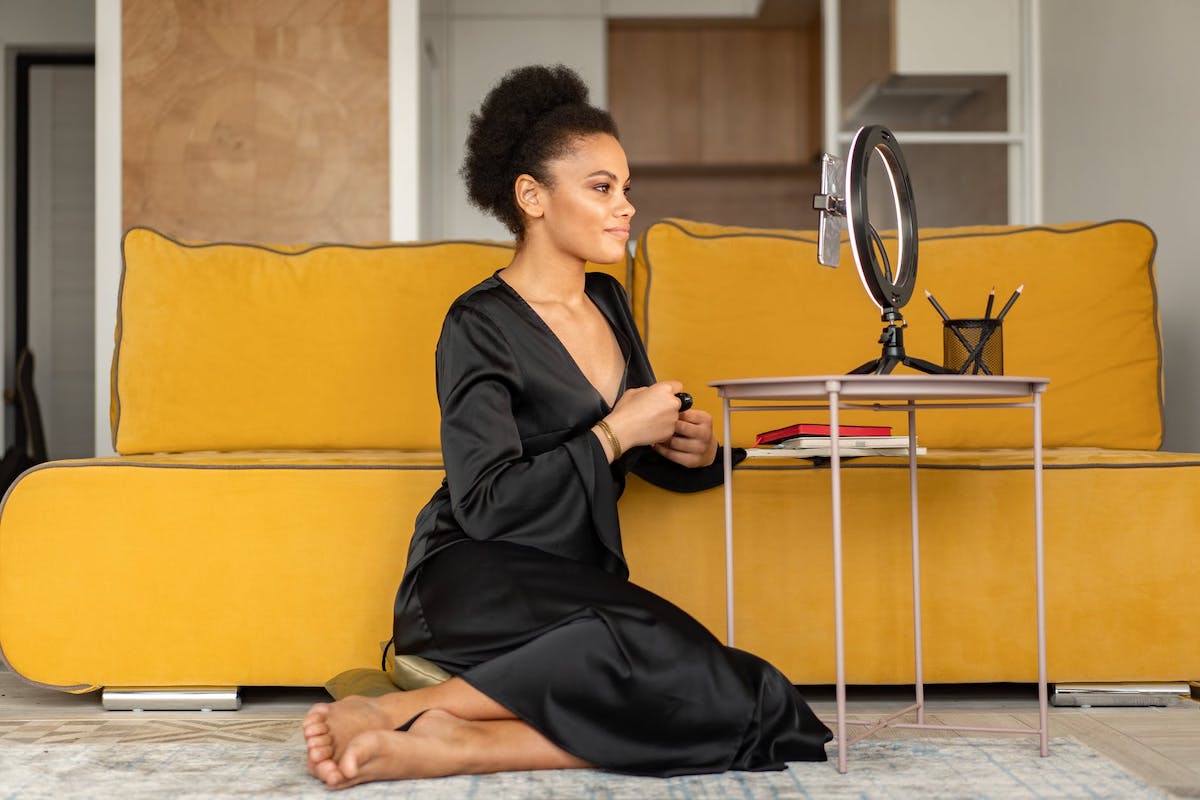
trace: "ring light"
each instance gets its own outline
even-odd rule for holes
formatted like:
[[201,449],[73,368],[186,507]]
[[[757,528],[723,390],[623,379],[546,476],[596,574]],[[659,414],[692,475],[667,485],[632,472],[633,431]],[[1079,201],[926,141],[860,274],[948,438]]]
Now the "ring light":
[[[822,159],[822,193],[814,195],[813,207],[820,211],[818,262],[835,268],[840,260],[841,231],[848,229],[850,249],[856,263],[859,276],[870,300],[880,309],[885,328],[878,342],[884,346],[881,356],[854,369],[851,374],[889,374],[899,363],[929,373],[947,373],[945,367],[905,354],[903,344],[903,329],[906,325],[899,311],[909,300],[915,287],[917,270],[918,236],[914,195],[903,155],[893,133],[884,126],[870,125],[859,129],[852,139],[846,162],[826,153]],[[891,187],[898,225],[898,264],[894,276],[881,238],[869,221],[867,197],[867,172],[874,152],[880,154]]]
[[[865,289],[877,307],[898,309],[908,302],[915,287],[917,255],[917,224],[912,189],[904,159],[891,131],[881,126],[862,127],[852,140],[847,161],[846,210],[851,248]],[[894,198],[899,239],[899,261],[894,280],[881,265],[874,246],[873,227],[869,224],[867,194],[867,173],[872,152],[880,152]]]

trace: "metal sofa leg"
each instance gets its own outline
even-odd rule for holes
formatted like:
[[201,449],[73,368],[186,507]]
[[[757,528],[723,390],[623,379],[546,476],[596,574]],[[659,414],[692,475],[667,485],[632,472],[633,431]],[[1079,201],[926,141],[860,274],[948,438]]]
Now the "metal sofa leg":
[[241,705],[240,687],[189,686],[185,687],[105,687],[102,692],[102,707],[110,711],[194,711],[239,710]]
[[1174,706],[1190,700],[1195,690],[1188,682],[1147,682],[1143,683],[1061,683],[1054,686],[1051,702],[1054,706],[1067,707],[1117,706],[1134,707],[1157,706]]

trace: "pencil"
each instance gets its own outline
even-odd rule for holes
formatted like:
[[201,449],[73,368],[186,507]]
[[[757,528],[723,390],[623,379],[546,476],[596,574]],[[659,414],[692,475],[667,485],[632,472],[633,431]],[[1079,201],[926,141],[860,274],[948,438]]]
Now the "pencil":
[[1018,287],[997,316],[997,321],[1001,321],[1006,315],[1019,297],[1023,291],[1024,286],[1023,284]]
[[984,320],[990,319],[990,314],[993,307],[995,296],[995,287],[993,286],[989,294],[985,309]]
[[924,290],[928,300],[943,319],[943,320],[948,322],[950,319],[948,315],[933,296],[929,290]]
[[944,310],[928,290],[924,290],[928,299],[943,319],[947,327],[969,353],[973,347],[958,327],[953,324],[947,314]]

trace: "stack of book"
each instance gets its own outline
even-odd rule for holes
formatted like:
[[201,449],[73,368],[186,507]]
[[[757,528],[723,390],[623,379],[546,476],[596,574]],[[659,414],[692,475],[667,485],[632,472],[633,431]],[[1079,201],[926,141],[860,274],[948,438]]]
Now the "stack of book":
[[[748,450],[748,455],[756,457],[773,457],[811,459],[829,459],[832,455],[832,440],[830,426],[826,424],[808,423],[798,423],[786,427],[760,433],[756,436],[756,447]],[[905,435],[894,436],[889,426],[868,426],[838,425],[838,456],[845,458],[871,456],[896,456],[907,457],[909,453],[909,437]],[[925,448],[917,446],[916,451],[917,455],[925,454]]]

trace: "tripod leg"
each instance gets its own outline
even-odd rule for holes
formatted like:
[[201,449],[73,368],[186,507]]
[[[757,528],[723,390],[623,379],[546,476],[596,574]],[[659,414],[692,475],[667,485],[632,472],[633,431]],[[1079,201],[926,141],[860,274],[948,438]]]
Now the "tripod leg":
[[881,359],[874,359],[855,368],[846,374],[871,374],[875,373],[880,364]]
[[903,364],[919,371],[929,374],[955,374],[953,370],[948,369],[942,366],[917,357],[905,356],[902,361]]

